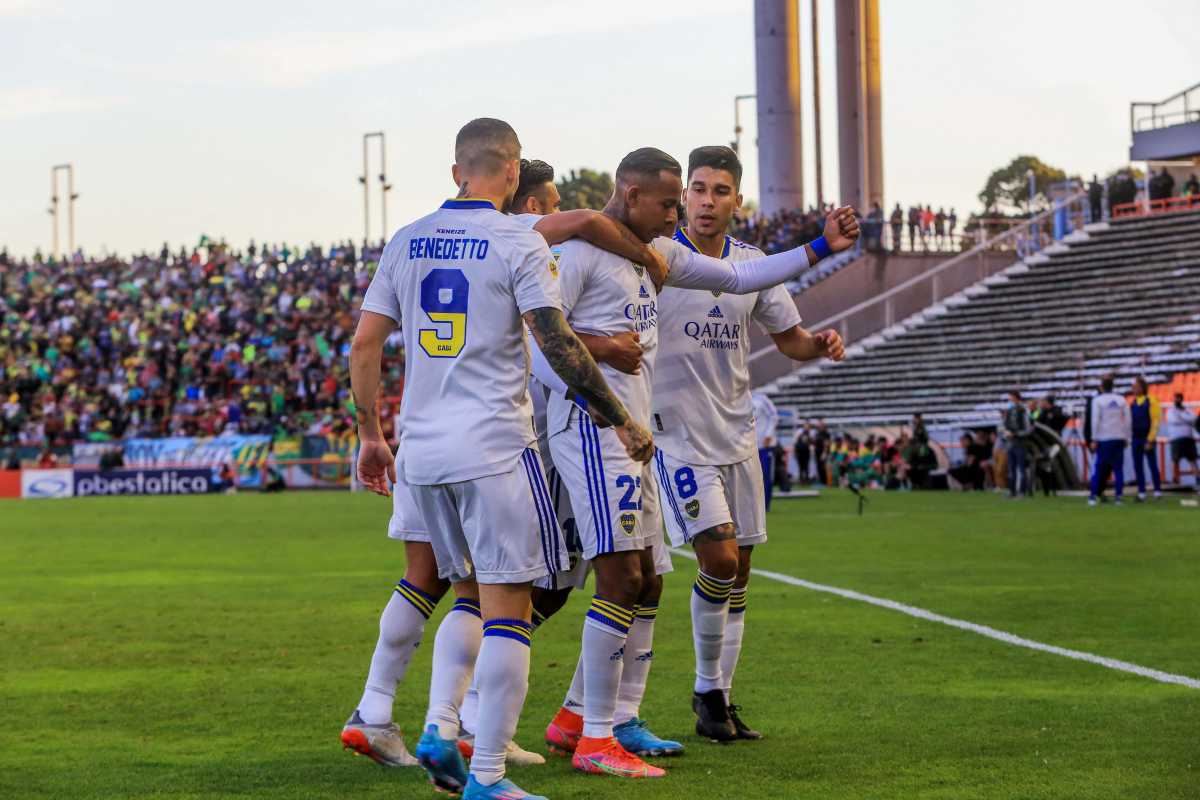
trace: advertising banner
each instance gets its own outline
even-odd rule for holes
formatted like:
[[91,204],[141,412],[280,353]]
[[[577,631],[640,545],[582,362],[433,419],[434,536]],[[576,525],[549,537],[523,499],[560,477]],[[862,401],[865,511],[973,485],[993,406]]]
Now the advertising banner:
[[75,496],[181,495],[206,493],[212,490],[213,482],[212,470],[208,468],[141,468],[104,471],[75,470],[73,488]]
[[271,437],[267,435],[224,434],[217,437],[171,437],[155,439],[140,438],[127,440],[124,449],[124,462],[127,467],[194,466],[217,467],[231,462],[238,471],[238,484],[244,488],[258,488],[261,483],[261,466],[270,451]]
[[64,498],[72,496],[74,487],[73,478],[73,470],[69,468],[55,468],[53,469],[26,469],[21,471],[21,498],[33,499]]

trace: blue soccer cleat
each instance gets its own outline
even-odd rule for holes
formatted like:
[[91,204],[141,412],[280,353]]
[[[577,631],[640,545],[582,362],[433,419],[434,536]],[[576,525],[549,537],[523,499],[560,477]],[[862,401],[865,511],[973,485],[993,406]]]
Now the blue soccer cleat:
[[674,741],[661,739],[649,730],[645,721],[636,717],[626,722],[614,727],[613,732],[616,739],[627,752],[640,756],[671,756],[683,754],[684,748],[681,743]]
[[462,800],[548,800],[543,796],[530,794],[521,789],[508,779],[503,779],[489,786],[482,785],[471,775],[462,796]]
[[415,753],[418,763],[427,771],[431,783],[439,790],[456,794],[462,792],[467,783],[467,770],[458,746],[456,738],[442,739],[435,724],[427,727],[418,744]]

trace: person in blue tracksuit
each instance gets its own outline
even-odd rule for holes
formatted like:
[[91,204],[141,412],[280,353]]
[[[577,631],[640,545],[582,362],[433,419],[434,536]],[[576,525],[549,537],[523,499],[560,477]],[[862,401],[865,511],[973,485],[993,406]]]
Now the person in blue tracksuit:
[[1124,481],[1124,464],[1125,448],[1130,438],[1131,427],[1130,410],[1125,398],[1113,391],[1114,379],[1110,374],[1101,379],[1101,392],[1091,400],[1090,431],[1090,447],[1096,456],[1095,466],[1091,477],[1089,505],[1096,506],[1110,474],[1115,475],[1114,490],[1117,505],[1121,503]]
[[1133,383],[1133,398],[1130,405],[1131,421],[1131,452],[1137,485],[1139,502],[1146,501],[1146,491],[1145,468],[1148,463],[1156,500],[1161,498],[1161,478],[1156,456],[1156,443],[1161,415],[1160,405],[1157,399],[1149,395],[1147,383],[1140,375]]

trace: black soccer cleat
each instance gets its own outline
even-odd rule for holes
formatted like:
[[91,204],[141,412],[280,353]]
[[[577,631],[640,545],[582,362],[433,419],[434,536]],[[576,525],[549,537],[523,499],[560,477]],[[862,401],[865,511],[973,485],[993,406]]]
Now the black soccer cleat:
[[734,726],[738,739],[753,740],[759,740],[763,738],[763,733],[751,728],[742,721],[738,713],[741,707],[733,704],[728,706],[728,714],[730,719]]
[[702,693],[693,693],[693,709],[697,715],[695,730],[699,736],[718,742],[729,742],[738,739],[738,734],[730,715],[723,691],[719,688]]

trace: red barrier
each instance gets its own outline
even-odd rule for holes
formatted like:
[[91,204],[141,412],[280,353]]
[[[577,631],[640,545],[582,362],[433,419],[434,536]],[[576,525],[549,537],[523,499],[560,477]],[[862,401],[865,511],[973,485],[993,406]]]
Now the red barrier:
[[21,497],[21,470],[0,470],[0,498],[17,498]]
[[1166,198],[1150,201],[1148,212],[1144,201],[1136,201],[1128,203],[1119,204],[1112,207],[1111,214],[1114,219],[1134,217],[1149,214],[1167,213],[1194,210],[1200,210],[1200,194],[1187,196]]

